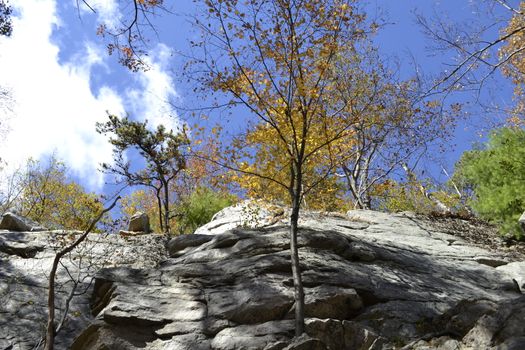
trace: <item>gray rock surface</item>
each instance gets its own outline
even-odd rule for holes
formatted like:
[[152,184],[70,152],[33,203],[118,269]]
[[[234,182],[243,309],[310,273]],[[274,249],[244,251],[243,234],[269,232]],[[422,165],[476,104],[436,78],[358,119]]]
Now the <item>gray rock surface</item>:
[[[289,250],[288,230],[285,216],[269,212],[261,227],[249,228],[239,218],[239,210],[231,208],[216,216],[216,221],[229,223],[228,230],[212,232],[213,222],[204,230],[213,235],[191,235],[175,237],[168,242],[160,235],[123,237],[116,235],[92,235],[83,253],[77,252],[67,263],[71,272],[79,268],[87,276],[95,276],[93,283],[83,282],[85,293],[74,299],[66,328],[60,335],[58,349],[212,349],[216,350],[349,349],[522,349],[525,337],[525,298],[518,288],[513,270],[525,256],[504,246],[488,249],[462,238],[466,229],[476,233],[490,229],[478,223],[459,219],[422,218],[408,213],[394,215],[369,211],[352,211],[345,217],[315,213],[305,213],[300,223],[299,243],[302,273],[305,289],[306,337],[294,339],[294,305]],[[45,314],[45,281],[54,248],[73,233],[35,232],[0,232],[0,294],[10,299],[0,304],[0,327],[6,334],[0,334],[0,349],[10,347],[28,349],[34,345]],[[60,276],[63,300],[68,290],[68,276],[63,270]],[[92,262],[89,270],[82,270],[79,260]]]
[[286,211],[284,208],[258,201],[247,200],[236,205],[229,207],[223,209],[214,215],[211,222],[197,229],[194,233],[201,235],[214,235],[224,233],[231,229],[240,228],[258,228],[267,227],[279,223],[287,222]]
[[497,267],[497,270],[502,271],[510,276],[515,282],[517,286],[524,295],[525,293],[525,261],[516,261],[518,262],[513,262]]
[[[81,232],[62,231],[20,232],[6,231],[0,233],[0,349],[32,349],[42,336],[47,316],[47,296],[48,276],[56,250],[70,242]],[[75,296],[72,300],[64,327],[57,336],[56,349],[69,349],[74,339],[93,322],[91,300],[93,295],[94,275],[103,267],[119,266],[139,269],[155,267],[166,258],[165,246],[166,238],[160,235],[152,235],[124,238],[118,235],[90,234],[86,242],[71,254],[63,259],[63,263],[71,275],[63,267],[59,268],[56,284],[57,289],[56,302],[58,320],[64,313],[66,299],[76,282]],[[103,290],[98,288],[99,293]]]
[[182,235],[174,238],[170,240],[167,246],[168,253],[172,257],[176,257],[182,255],[193,247],[200,246],[200,245],[209,241],[213,239],[213,236],[209,235],[195,234],[189,235]]

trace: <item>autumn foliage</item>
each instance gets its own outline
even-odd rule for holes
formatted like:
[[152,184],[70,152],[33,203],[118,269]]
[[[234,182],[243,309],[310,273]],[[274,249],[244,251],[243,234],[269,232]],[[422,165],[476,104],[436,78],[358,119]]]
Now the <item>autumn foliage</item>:
[[499,52],[500,56],[502,70],[503,74],[512,79],[515,86],[514,93],[514,97],[516,101],[516,107],[509,117],[510,125],[525,126],[525,120],[524,116],[525,110],[525,80],[524,76],[525,68],[525,55],[523,46],[525,41],[525,2],[521,1],[517,14],[515,13],[507,27],[503,31],[502,36],[508,36],[504,46]]
[[[191,64],[204,91],[210,88],[228,99],[231,105],[243,105],[246,113],[255,118],[244,124],[248,126],[233,138],[232,147],[223,153],[228,156],[229,167],[246,175],[260,178],[285,192],[292,208],[290,219],[290,246],[295,295],[296,335],[304,333],[304,298],[297,246],[298,221],[301,206],[311,192],[325,181],[336,165],[332,162],[325,163],[320,167],[316,166],[317,161],[325,156],[329,145],[343,140],[351,130],[354,121],[353,117],[338,113],[342,107],[326,103],[330,98],[334,80],[333,62],[341,51],[352,52],[373,28],[366,24],[364,15],[357,6],[357,1],[338,0],[293,2],[281,0],[250,0],[243,2],[235,0],[205,0],[207,11],[195,23],[201,30],[202,40],[195,44],[204,53]],[[277,157],[273,167],[266,163],[272,157]],[[258,153],[259,158],[254,163],[248,160]],[[263,139],[272,140],[272,144],[260,144]],[[272,190],[269,186],[265,186],[269,194]]]
[[49,228],[78,230],[87,228],[94,216],[102,210],[103,206],[96,194],[87,192],[80,184],[73,180],[66,165],[53,156],[46,161],[29,160],[26,166],[7,176],[9,180],[2,184],[3,188],[1,194],[3,205],[2,211],[14,211]]

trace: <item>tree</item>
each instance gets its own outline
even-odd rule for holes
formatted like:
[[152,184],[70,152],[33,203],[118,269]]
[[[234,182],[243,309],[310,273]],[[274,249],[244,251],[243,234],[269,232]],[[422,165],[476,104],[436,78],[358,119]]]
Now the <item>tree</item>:
[[[120,63],[129,69],[134,72],[141,70],[145,71],[149,69],[148,62],[144,59],[147,55],[147,32],[157,33],[151,20],[159,10],[167,11],[162,0],[125,0],[113,3],[122,14],[122,19],[118,19],[119,26],[113,26],[107,23],[101,23],[97,29],[97,35],[110,40],[107,46],[109,55],[116,54]],[[97,13],[96,1],[86,0],[82,0],[82,4],[94,13]],[[77,0],[77,7],[81,6],[80,2]]]
[[483,0],[469,3],[476,18],[459,23],[448,23],[443,17],[430,21],[419,14],[418,21],[425,31],[436,43],[435,50],[442,54],[453,50],[455,62],[447,62],[447,66],[451,68],[443,72],[428,92],[432,93],[443,91],[474,89],[479,94],[479,90],[497,70],[503,70],[503,74],[509,74],[518,59],[523,57],[525,25],[524,20],[524,4],[521,0],[519,5],[515,5],[506,0]]
[[[226,207],[232,205],[235,201],[236,197],[222,192],[218,192],[208,187],[197,187],[193,192],[185,194],[177,195],[177,201],[173,201],[170,205],[173,213],[170,217],[170,227],[173,233],[182,234],[191,234],[199,227],[209,222],[214,214]],[[146,189],[142,189],[133,192],[129,195],[124,197],[121,202],[121,209],[123,214],[127,217],[129,217],[138,211],[146,213],[150,217],[159,217],[158,208],[155,204],[155,195],[154,191]],[[152,227],[153,232],[159,232],[160,227],[157,223],[153,222]]]
[[[172,196],[170,205],[173,209],[173,213],[170,217],[170,227],[179,234],[193,233],[198,227],[209,222],[213,214],[236,201],[236,196],[232,195],[230,189],[230,176],[221,168],[214,163],[204,160],[204,155],[209,158],[216,159],[219,150],[216,146],[216,140],[201,140],[197,138],[198,132],[192,132],[193,136],[190,155],[186,160],[186,166],[179,174],[175,180],[170,183],[169,189]],[[155,191],[146,188],[135,191],[121,200],[122,212],[128,217],[139,211],[147,213],[151,217],[159,217],[158,208],[155,204]],[[152,228],[154,232],[160,231],[160,226],[153,221]]]
[[55,157],[51,157],[44,165],[41,161],[29,160],[24,170],[14,174],[16,183],[12,183],[13,191],[18,194],[11,199],[11,208],[17,211],[22,215],[51,228],[76,229],[86,227],[90,222],[93,215],[101,210],[102,206],[97,195],[85,191],[82,186],[70,179],[67,174],[68,170],[64,163],[58,161]]
[[[138,212],[146,213],[151,218],[160,218],[161,216],[157,202],[156,191],[151,188],[141,188],[127,195],[123,196],[120,202],[120,208],[123,217],[129,218]],[[153,220],[150,222],[151,232],[164,232],[160,225],[164,225],[161,220]],[[174,226],[175,222],[171,218],[170,223],[170,228]]]
[[[288,177],[282,178],[275,173],[257,172],[247,169],[241,157],[238,163],[223,164],[230,168],[264,178],[285,189],[292,205],[290,217],[290,247],[295,301],[296,335],[304,334],[304,296],[297,244],[298,224],[302,200],[320,181],[309,179],[306,171],[308,163],[331,144],[344,137],[354,122],[340,117],[339,108],[335,110],[325,103],[334,78],[331,69],[332,62],[340,51],[355,48],[358,41],[366,36],[366,25],[355,1],[326,0],[322,1],[308,0],[299,3],[281,0],[251,0],[244,2],[233,0],[206,0],[207,12],[194,23],[202,29],[203,40],[196,45],[203,48],[203,57],[197,60],[197,77],[206,89],[210,88],[230,96],[232,104],[240,104],[270,132],[276,146],[285,157],[279,167],[287,170]],[[245,138],[237,138],[233,143],[248,152],[253,145]],[[328,165],[319,179],[323,179],[332,171],[332,165]],[[323,136],[322,140],[313,137],[320,129]],[[255,125],[248,123],[248,128]]]
[[7,163],[0,159],[0,216],[7,212],[15,209],[15,206],[23,190],[22,185],[24,175],[22,169],[18,168],[11,171],[7,171]]
[[234,202],[234,197],[213,191],[209,188],[205,187],[199,187],[194,192],[187,196],[182,197],[176,209],[177,215],[177,228],[180,234],[189,234],[195,232],[196,229],[212,220],[213,215],[220,211],[220,210],[233,204]]
[[[317,186],[304,198],[309,208],[334,211],[347,209],[345,201],[351,200],[353,208],[368,209],[372,208],[373,194],[379,194],[374,188],[389,178],[394,171],[401,170],[403,164],[414,158],[420,158],[431,148],[436,149],[439,143],[450,136],[456,120],[453,113],[447,112],[439,102],[421,100],[416,80],[398,81],[392,72],[379,58],[376,51],[371,45],[362,43],[362,52],[342,52],[334,59],[333,72],[335,79],[324,105],[334,110],[340,108],[340,115],[332,117],[334,129],[348,120],[355,121],[348,131],[338,140],[329,144],[325,150],[320,150],[305,166],[305,181],[318,182]],[[251,144],[256,145],[255,154],[247,152],[244,156],[252,159],[239,177],[240,186],[247,189],[249,196],[261,195],[268,199],[282,201],[284,190],[265,179],[250,175],[250,173],[271,173],[283,180],[289,176],[287,167],[281,168],[286,156],[275,144],[271,128],[261,123],[245,134]],[[324,137],[323,125],[313,125],[312,142],[321,143]],[[326,176],[326,168],[335,165],[337,173]],[[454,105],[452,111],[458,111],[459,107]]]
[[[48,296],[48,318],[46,327],[45,344],[44,350],[53,350],[55,337],[61,326],[62,322],[58,325],[55,324],[55,280],[61,259],[78,247],[81,243],[85,241],[88,236],[95,228],[98,222],[110,211],[114,208],[120,198],[119,196],[109,206],[100,210],[94,218],[92,218],[88,226],[82,234],[74,239],[72,243],[67,245],[58,251],[55,255],[49,275]],[[74,288],[69,296],[73,297]],[[66,314],[67,312],[67,306],[66,308]]]
[[521,1],[518,8],[513,9],[514,14],[508,25],[504,30],[501,36],[505,38],[505,44],[501,49],[499,53],[499,57],[503,64],[501,65],[503,74],[511,79],[515,86],[514,93],[514,97],[517,103],[516,107],[512,112],[510,119],[511,124],[525,126],[525,80],[524,76],[525,70],[525,55],[523,52],[525,49],[525,2]]
[[438,185],[429,178],[418,179],[412,171],[410,171],[405,181],[397,181],[390,178],[374,188],[374,194],[376,201],[375,206],[380,210],[385,210],[389,212],[396,212],[409,211],[422,214],[450,214],[469,215],[464,206],[464,196],[452,191],[448,186]]
[[0,36],[10,36],[12,33],[13,28],[12,27],[12,23],[11,19],[12,9],[9,4],[9,1],[5,0],[0,0]]
[[484,218],[499,225],[503,233],[513,235],[518,238],[523,236],[518,224],[518,219],[525,209],[525,152],[525,130],[518,128],[502,128],[492,132],[487,143],[484,148],[465,152],[457,164],[453,179],[462,187],[473,192],[474,197],[470,202],[473,209]]
[[340,112],[355,121],[351,128],[346,141],[330,145],[330,156],[337,165],[339,176],[345,180],[354,207],[362,209],[372,208],[373,193],[377,194],[375,187],[387,180],[394,172],[402,169],[403,165],[415,159],[420,159],[431,149],[435,151],[450,137],[455,125],[460,106],[454,103],[448,111],[439,101],[422,98],[417,79],[399,80],[393,72],[398,70],[391,68],[381,60],[374,47],[368,44],[360,55],[342,55],[335,61],[334,74],[338,77],[331,98],[328,102],[346,106]]
[[[159,226],[163,232],[170,233],[170,218],[173,213],[170,210],[170,185],[186,166],[186,160],[182,148],[189,143],[184,131],[176,133],[172,130],[167,130],[163,125],[159,125],[155,131],[150,131],[147,126],[147,121],[143,122],[132,121],[126,117],[122,119],[110,114],[107,123],[97,123],[97,132],[105,135],[110,134],[109,141],[114,147],[114,164],[102,163],[102,170],[107,173],[117,175],[119,182],[124,182],[130,186],[142,185],[150,188],[154,191],[157,202],[159,217]],[[132,170],[131,163],[126,157],[126,151],[132,149],[136,150],[146,163],[144,168],[140,170]]]
[[[12,21],[11,19],[12,9],[9,4],[9,1],[5,0],[0,0],[0,36],[11,36],[13,28],[12,27]],[[10,105],[12,101],[11,95],[10,91],[6,87],[0,86],[0,112],[4,112],[10,109]],[[0,134],[4,135],[6,127],[5,123],[6,120],[0,120]],[[5,115],[8,113],[4,113]]]
[[[233,178],[245,192],[247,197],[254,198],[287,205],[291,204],[288,191],[280,183],[286,183],[290,176],[290,167],[282,165],[287,163],[288,154],[282,152],[282,148],[276,144],[274,130],[263,123],[259,123],[257,126],[247,132],[245,142],[252,145],[250,151],[243,154],[242,158],[248,161],[240,165],[242,171]],[[305,187],[312,187],[310,191],[302,196],[302,205],[309,209],[329,211],[342,211],[345,206],[345,194],[344,187],[337,177],[326,173],[326,166],[330,164],[330,159],[325,152],[319,152],[310,158],[303,168],[304,175],[303,179]],[[254,174],[272,174],[272,179],[279,181],[279,183]],[[312,132],[313,136],[323,134],[319,132]],[[318,183],[313,188],[312,183]]]

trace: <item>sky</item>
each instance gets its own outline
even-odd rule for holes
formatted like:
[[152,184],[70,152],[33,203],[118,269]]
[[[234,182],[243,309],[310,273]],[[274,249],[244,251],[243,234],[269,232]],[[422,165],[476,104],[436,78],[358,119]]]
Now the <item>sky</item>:
[[[180,14],[191,14],[196,5],[190,0],[168,1],[176,14],[165,13],[155,19],[158,33],[148,45],[149,71],[134,73],[119,65],[115,57],[108,55],[105,41],[96,35],[96,25],[103,23],[111,27],[125,15],[118,6],[119,0],[92,0],[90,5],[97,10],[96,15],[84,6],[77,8],[77,0],[10,0],[14,10],[12,38],[0,38],[0,84],[11,92],[12,103],[6,108],[0,108],[0,120],[8,129],[0,143],[0,156],[12,169],[24,163],[28,158],[43,159],[52,154],[65,162],[73,174],[88,190],[101,192],[106,178],[97,170],[101,162],[111,162],[112,152],[106,137],[95,133],[95,123],[105,121],[108,113],[119,115],[129,115],[138,120],[146,119],[154,126],[161,123],[171,128],[176,128],[181,124],[169,101],[192,101],[192,93],[181,81],[176,69],[183,60],[178,53],[187,51],[192,34],[186,17]],[[429,42],[416,25],[414,13],[422,13],[429,17],[445,13],[456,21],[478,15],[472,11],[471,0],[377,0],[370,3],[370,9],[378,10],[386,16],[388,23],[376,38],[376,43],[384,54],[398,57],[403,75],[413,73],[412,56],[427,72],[435,74],[443,69],[443,62],[454,57],[438,57],[428,50]],[[456,131],[457,148],[451,153],[446,165],[449,169],[463,150],[468,149],[475,138],[476,132],[464,125]],[[511,90],[507,87],[500,90],[502,101],[507,101]]]
[[12,38],[0,38],[0,83],[10,91],[13,104],[0,110],[2,121],[6,121],[8,129],[6,137],[0,144],[0,155],[12,168],[24,164],[28,158],[41,159],[52,154],[65,162],[75,176],[83,181],[88,190],[100,190],[104,184],[104,176],[97,171],[101,162],[111,162],[112,156],[111,147],[106,137],[95,132],[95,122],[105,122],[108,113],[119,115],[127,114],[146,119],[154,126],[161,123],[175,128],[177,124],[176,116],[169,103],[177,94],[169,68],[172,48],[161,42],[155,43],[150,49],[148,61],[150,68],[147,72],[132,73],[115,63],[114,57],[108,56],[104,42],[95,35],[95,23],[108,23],[120,17],[112,1],[93,1],[99,13],[95,16],[85,9],[76,12],[76,1],[36,0],[16,0],[11,2],[15,12]]

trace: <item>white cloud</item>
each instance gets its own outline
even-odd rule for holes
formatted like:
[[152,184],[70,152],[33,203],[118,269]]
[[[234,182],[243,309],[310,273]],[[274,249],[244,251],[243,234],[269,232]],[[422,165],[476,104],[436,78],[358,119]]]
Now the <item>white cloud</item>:
[[155,127],[162,123],[166,128],[177,130],[180,126],[179,121],[169,101],[178,96],[174,87],[174,83],[167,69],[171,55],[171,51],[167,45],[159,44],[156,49],[150,52],[146,62],[150,68],[146,71],[137,73],[133,77],[140,84],[140,89],[129,89],[127,92],[128,103],[132,108],[131,112],[134,117],[141,120],[146,119]]
[[[80,51],[72,52],[71,48],[60,47],[52,39],[53,31],[67,28],[61,24],[62,20],[57,14],[57,0],[26,0],[13,3],[17,15],[13,19],[14,32],[11,38],[0,37],[0,85],[10,89],[14,103],[7,108],[0,108],[0,126],[7,120],[10,130],[5,139],[0,141],[0,157],[14,168],[24,163],[29,157],[39,159],[54,154],[68,165],[90,190],[101,190],[105,178],[98,170],[100,162],[112,162],[112,149],[105,136],[96,133],[94,123],[107,120],[106,111],[118,115],[125,115],[128,111],[132,117],[139,120],[147,119],[155,126],[162,123],[169,128],[177,129],[177,120],[168,101],[177,96],[172,79],[167,69],[171,55],[168,47],[160,44],[150,54],[148,61],[151,69],[146,72],[129,73],[123,67],[119,77],[126,80],[127,89],[120,94],[112,86],[99,83],[110,73],[109,63],[112,58],[108,57],[103,42],[85,43]],[[89,3],[96,7],[99,21],[107,22],[121,17],[116,0],[93,0]],[[105,68],[98,71],[95,79],[94,67]],[[69,45],[66,41],[60,45]]]
[[3,120],[10,119],[9,124],[11,130],[0,145],[0,156],[14,168],[25,161],[28,157],[41,158],[54,152],[58,157],[66,162],[74,173],[85,180],[85,184],[91,189],[99,189],[103,184],[103,177],[97,170],[99,162],[111,161],[111,148],[106,139],[95,132],[95,123],[106,119],[106,109],[116,113],[123,113],[124,109],[122,100],[115,91],[108,87],[102,87],[94,94],[90,89],[90,76],[93,66],[104,63],[101,54],[93,45],[87,45],[81,53],[72,56],[72,61],[61,65],[58,59],[60,48],[50,41],[52,31],[61,22],[57,16],[55,1],[24,0],[13,5],[20,15],[13,19],[14,31],[12,37],[0,39],[0,83],[10,88],[15,102],[10,113],[0,116]]
[[88,15],[93,14],[93,10],[95,10],[99,23],[104,24],[111,30],[117,28],[122,19],[122,14],[119,9],[118,4],[116,0],[89,0],[88,3],[90,7],[87,6],[85,2],[81,1],[73,0],[75,6],[79,5],[80,11],[81,9],[83,15]]

